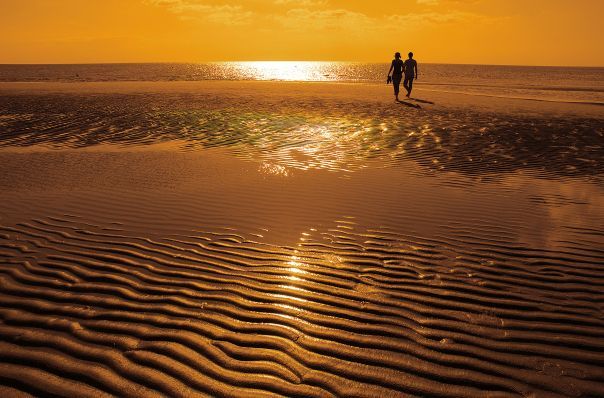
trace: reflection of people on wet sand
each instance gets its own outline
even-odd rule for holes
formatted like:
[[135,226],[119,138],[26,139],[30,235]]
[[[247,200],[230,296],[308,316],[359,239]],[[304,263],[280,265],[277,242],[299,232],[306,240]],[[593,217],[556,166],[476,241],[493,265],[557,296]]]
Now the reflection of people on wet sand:
[[418,78],[417,63],[413,58],[413,53],[409,51],[408,58],[404,63],[404,68],[405,78],[403,84],[404,87],[407,91],[407,97],[410,97],[413,86],[413,80]]
[[401,54],[398,52],[395,53],[395,58],[392,62],[388,74],[388,81],[390,81],[390,75],[392,71],[392,81],[394,88],[394,94],[398,102],[399,98],[398,97],[399,93],[399,89],[402,78],[403,72],[403,68],[404,64],[401,58]]

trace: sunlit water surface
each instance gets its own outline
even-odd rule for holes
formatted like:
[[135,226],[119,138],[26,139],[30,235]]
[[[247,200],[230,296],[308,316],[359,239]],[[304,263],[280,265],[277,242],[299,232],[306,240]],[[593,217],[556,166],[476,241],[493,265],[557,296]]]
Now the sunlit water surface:
[[[0,81],[174,81],[231,80],[302,81],[384,84],[389,67],[389,62],[377,63],[288,61],[259,61],[255,62],[225,62],[186,64],[165,63],[147,64],[97,64],[75,65],[0,65]],[[604,68],[513,66],[435,64],[423,64],[420,57],[420,78],[416,83],[419,88],[495,96],[526,98],[553,101],[604,103]]]

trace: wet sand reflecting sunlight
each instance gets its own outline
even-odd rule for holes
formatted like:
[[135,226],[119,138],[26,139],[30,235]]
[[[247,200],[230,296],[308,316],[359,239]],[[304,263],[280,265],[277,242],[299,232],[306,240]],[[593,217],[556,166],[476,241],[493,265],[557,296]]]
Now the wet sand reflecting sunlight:
[[[418,91],[421,108],[399,106],[379,96],[381,86],[287,83],[206,82],[198,83],[4,85],[0,99],[0,382],[38,393],[138,396],[172,395],[329,397],[334,396],[449,396],[453,397],[598,396],[604,392],[604,267],[603,120],[598,107],[527,103],[500,99],[480,100]],[[325,71],[303,65],[251,63],[243,66],[266,79],[296,80]]]

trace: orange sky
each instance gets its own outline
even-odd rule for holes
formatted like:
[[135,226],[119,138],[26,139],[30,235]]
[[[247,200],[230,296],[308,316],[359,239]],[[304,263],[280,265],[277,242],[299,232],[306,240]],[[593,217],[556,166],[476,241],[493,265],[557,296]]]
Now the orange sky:
[[319,60],[388,61],[394,51],[414,51],[418,60],[426,62],[540,65],[604,65],[604,37],[603,33],[604,0],[255,0],[0,0],[0,63],[167,62],[191,62],[241,60]]

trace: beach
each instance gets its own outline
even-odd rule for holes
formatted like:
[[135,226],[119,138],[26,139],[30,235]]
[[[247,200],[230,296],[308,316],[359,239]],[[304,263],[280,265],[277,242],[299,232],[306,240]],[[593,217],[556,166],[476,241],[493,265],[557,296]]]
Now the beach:
[[204,81],[99,81],[0,82],[0,392],[6,396],[102,396],[477,397],[594,397],[604,395],[604,106],[597,100],[516,98],[487,92],[457,92],[419,84],[410,99],[395,103],[389,85],[370,83],[208,80]]

